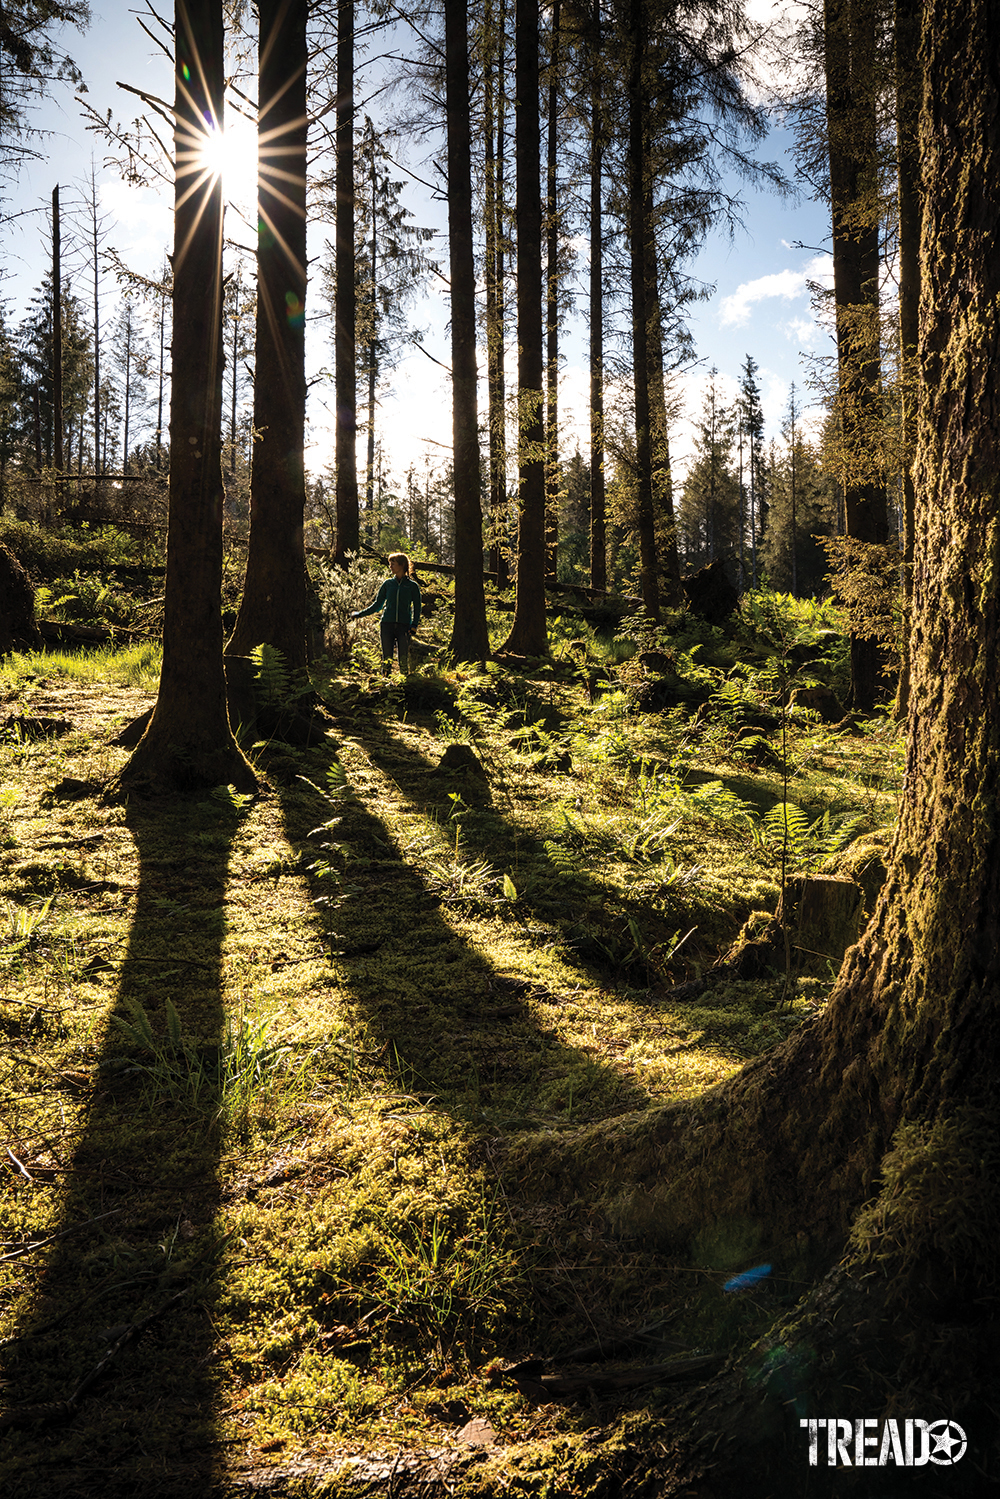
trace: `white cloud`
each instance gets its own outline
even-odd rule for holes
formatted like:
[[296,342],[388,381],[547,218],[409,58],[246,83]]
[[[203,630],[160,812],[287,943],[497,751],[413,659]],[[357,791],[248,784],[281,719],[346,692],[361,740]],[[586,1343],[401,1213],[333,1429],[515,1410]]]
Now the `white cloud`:
[[757,302],[777,296],[790,301],[807,293],[808,275],[806,271],[794,271],[787,269],[740,284],[735,293],[723,298],[719,310],[720,323],[724,326],[743,326],[749,323],[751,308]]

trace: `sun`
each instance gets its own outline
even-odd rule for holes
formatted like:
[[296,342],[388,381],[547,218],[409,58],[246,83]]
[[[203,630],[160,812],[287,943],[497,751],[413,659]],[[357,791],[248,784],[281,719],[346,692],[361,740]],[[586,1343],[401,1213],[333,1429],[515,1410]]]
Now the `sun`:
[[227,111],[226,127],[223,131],[213,130],[209,131],[201,148],[200,154],[204,168],[213,175],[221,176],[226,197],[230,201],[251,206],[255,201],[257,176],[257,139],[255,127],[245,117],[234,111]]

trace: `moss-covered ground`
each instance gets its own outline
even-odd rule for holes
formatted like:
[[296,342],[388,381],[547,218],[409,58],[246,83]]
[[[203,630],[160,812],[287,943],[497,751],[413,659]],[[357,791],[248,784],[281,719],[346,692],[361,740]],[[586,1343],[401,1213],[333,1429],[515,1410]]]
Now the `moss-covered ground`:
[[[253,746],[266,793],[249,803],[222,787],[196,801],[123,803],[108,792],[128,754],[112,741],[155,693],[156,649],[11,658],[1,669],[0,1238],[0,1491],[6,1496],[397,1492],[407,1472],[461,1494],[615,1493],[674,1387],[661,1381],[564,1402],[533,1403],[504,1369],[532,1357],[569,1374],[574,1350],[648,1329],[613,1360],[613,1369],[744,1349],[804,1289],[786,1267],[735,1293],[723,1287],[747,1266],[741,1225],[678,1254],[612,1179],[553,1197],[518,1143],[631,1120],[719,1083],[822,1006],[836,964],[698,987],[753,911],[775,911],[784,871],[842,858],[863,874],[893,818],[900,771],[899,741],[888,718],[834,729],[779,705],[792,653],[680,632],[653,666],[572,626],[554,630],[551,660],[455,670],[428,662],[405,680],[329,663],[316,675],[331,721],[319,747]],[[45,1408],[66,1401],[114,1347],[108,1368],[69,1411]],[[671,1492],[668,1462],[633,1491]],[[676,701],[641,712],[653,677]]]

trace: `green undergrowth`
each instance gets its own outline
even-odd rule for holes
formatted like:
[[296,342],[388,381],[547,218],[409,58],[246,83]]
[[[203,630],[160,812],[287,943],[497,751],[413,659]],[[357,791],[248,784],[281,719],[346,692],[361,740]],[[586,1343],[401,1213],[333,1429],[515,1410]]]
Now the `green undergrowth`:
[[[624,1200],[613,1174],[554,1196],[530,1168],[532,1139],[572,1142],[605,1124],[629,1131],[651,1111],[700,1095],[786,1035],[823,1002],[831,972],[699,985],[751,911],[776,907],[782,869],[835,861],[891,824],[899,772],[895,731],[876,720],[845,739],[803,714],[786,721],[781,768],[747,765],[713,708],[638,712],[633,650],[566,629],[539,670],[427,665],[406,680],[325,665],[317,675],[336,728],[311,751],[263,741],[252,752],[268,790],[253,803],[222,788],[191,802],[126,804],[103,795],[127,755],[109,741],[151,699],[128,656],[19,657],[4,665],[1,722],[59,717],[59,734],[8,729],[1,740],[0,1091],[4,1113],[0,1329],[5,1409],[66,1399],[130,1323],[158,1313],[83,1400],[72,1422],[10,1430],[0,1451],[0,1490],[9,1495],[88,1493],[98,1464],[108,1493],[228,1492],[306,1457],[334,1493],[343,1463],[448,1444],[472,1416],[490,1422],[510,1492],[585,1492],[587,1442],[648,1420],[671,1395],[657,1384],[576,1404],[532,1406],[501,1370],[528,1355],[549,1359],[632,1328],[653,1328],[626,1357],[648,1362],[746,1347],[802,1289],[792,1262],[739,1295],[723,1289],[756,1241],[738,1227],[681,1250]],[[681,655],[708,656],[712,692],[733,672],[721,642],[696,629]],[[794,804],[792,849],[771,814]]]

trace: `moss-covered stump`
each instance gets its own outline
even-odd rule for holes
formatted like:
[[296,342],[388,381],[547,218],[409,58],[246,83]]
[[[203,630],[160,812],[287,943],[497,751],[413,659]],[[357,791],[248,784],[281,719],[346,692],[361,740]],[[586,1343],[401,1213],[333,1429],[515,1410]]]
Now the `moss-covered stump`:
[[833,875],[808,875],[788,880],[776,916],[753,912],[722,962],[742,979],[756,978],[770,971],[813,972],[824,973],[841,962],[846,951],[859,937],[864,913],[864,892],[852,879]]

